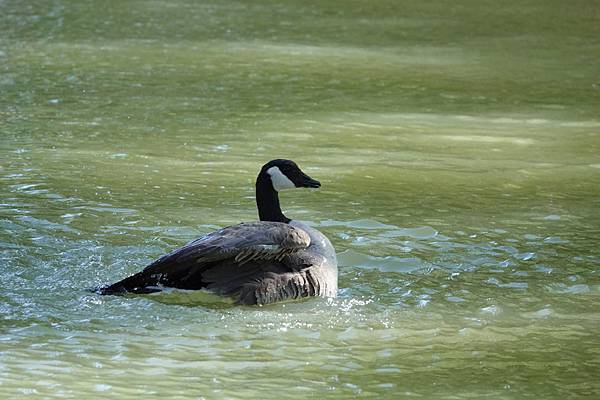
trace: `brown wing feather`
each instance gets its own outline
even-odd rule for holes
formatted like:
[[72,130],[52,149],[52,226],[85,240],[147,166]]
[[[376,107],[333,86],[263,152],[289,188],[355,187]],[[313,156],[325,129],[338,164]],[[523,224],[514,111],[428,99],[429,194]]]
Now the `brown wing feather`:
[[158,286],[163,286],[187,289],[200,289],[211,282],[202,276],[211,268],[221,268],[228,269],[222,266],[242,266],[247,263],[254,264],[255,261],[266,260],[273,262],[279,262],[286,256],[307,248],[310,244],[310,236],[303,230],[285,223],[273,222],[249,222],[227,227],[211,233],[192,242],[160,258],[141,271],[112,285],[99,289],[101,294],[114,294],[127,292],[140,293],[147,293],[160,290]]

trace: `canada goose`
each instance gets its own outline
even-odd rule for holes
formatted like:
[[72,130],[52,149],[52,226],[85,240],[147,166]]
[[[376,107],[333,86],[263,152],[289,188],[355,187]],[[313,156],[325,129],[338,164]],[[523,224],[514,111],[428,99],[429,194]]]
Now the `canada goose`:
[[307,176],[292,160],[278,159],[269,162],[263,166],[256,180],[256,200],[260,221],[241,223],[212,232],[158,259],[141,271],[116,283],[98,289],[99,294],[150,293],[160,291],[164,287],[193,290],[205,289],[220,295],[231,297],[239,304],[265,304],[311,296],[335,297],[337,293],[337,278],[338,274],[335,250],[325,235],[301,222],[290,220],[281,211],[278,194],[280,190],[303,187],[318,188],[321,183]]

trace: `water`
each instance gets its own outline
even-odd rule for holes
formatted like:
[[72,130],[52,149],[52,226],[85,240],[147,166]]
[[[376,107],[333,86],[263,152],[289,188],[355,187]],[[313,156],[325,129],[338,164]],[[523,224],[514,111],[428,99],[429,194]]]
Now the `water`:
[[[559,1],[494,2],[292,1],[208,1],[98,2],[93,1],[0,1],[0,250],[0,398],[138,398],[142,396],[177,398],[346,398],[360,396],[446,398],[598,398],[600,394],[600,281],[599,277],[600,85],[597,73],[600,39],[597,4],[588,1],[567,6]],[[288,215],[311,223],[330,237],[340,255],[340,297],[260,307],[235,307],[201,294],[178,293],[133,297],[99,297],[85,290],[132,274],[160,255],[218,227],[256,218],[252,185],[261,163],[276,157],[292,158],[324,185],[320,190],[283,193],[282,204]]]

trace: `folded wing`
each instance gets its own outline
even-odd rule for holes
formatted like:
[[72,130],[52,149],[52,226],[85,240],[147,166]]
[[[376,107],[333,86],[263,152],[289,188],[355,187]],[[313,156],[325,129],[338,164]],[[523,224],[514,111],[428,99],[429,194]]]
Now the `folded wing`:
[[285,223],[258,221],[230,226],[204,236],[160,258],[138,273],[111,285],[99,289],[100,294],[139,293],[148,293],[160,291],[162,286],[184,289],[194,289],[209,288],[227,294],[231,294],[248,283],[257,281],[266,274],[286,272],[302,266],[292,261],[294,255],[310,246],[310,236],[303,230]]

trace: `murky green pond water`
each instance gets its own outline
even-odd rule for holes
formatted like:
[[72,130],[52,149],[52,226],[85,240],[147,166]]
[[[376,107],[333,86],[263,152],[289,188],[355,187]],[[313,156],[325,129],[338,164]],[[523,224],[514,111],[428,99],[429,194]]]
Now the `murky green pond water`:
[[[600,26],[598,2],[526,1],[228,1],[0,1],[0,398],[350,398],[356,396],[394,398],[600,398],[600,74]],[[133,297],[99,297],[86,289],[128,276],[167,251],[217,227],[257,218],[252,192],[256,173],[264,162],[279,157],[292,158],[324,185],[321,190],[284,193],[282,201],[288,216],[312,223],[330,237],[340,255],[340,297],[264,307],[231,307],[188,293]]]

